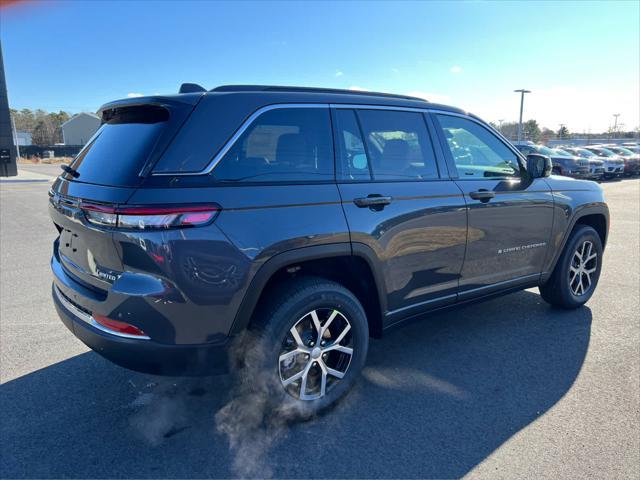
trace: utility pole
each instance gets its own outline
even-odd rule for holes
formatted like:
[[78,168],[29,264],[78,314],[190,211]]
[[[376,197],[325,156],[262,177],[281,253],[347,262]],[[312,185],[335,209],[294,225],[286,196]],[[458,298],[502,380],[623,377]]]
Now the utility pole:
[[519,142],[522,140],[523,126],[522,119],[523,121],[523,107],[524,97],[525,93],[531,93],[531,91],[523,89],[518,89],[520,90],[514,90],[514,92],[518,92],[521,93],[520,112],[519,120],[517,137]]
[[615,121],[614,119],[613,133],[613,137],[615,140],[617,131],[618,117],[621,115],[618,113],[614,114],[613,114]]

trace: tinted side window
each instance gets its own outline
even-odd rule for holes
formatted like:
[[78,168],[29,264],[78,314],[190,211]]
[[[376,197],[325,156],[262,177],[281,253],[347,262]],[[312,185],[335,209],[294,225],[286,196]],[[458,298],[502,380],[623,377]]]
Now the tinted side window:
[[460,178],[493,178],[516,177],[521,173],[517,155],[512,151],[497,137],[488,130],[477,123],[464,118],[446,115],[436,115],[442,128],[457,169]]
[[413,112],[378,110],[359,110],[358,114],[365,139],[374,180],[415,180],[439,178],[434,153],[424,119],[421,113]]
[[369,163],[356,116],[354,110],[335,110],[335,125],[337,152],[341,173],[341,178],[347,180],[370,180],[371,178]]
[[275,182],[284,181],[325,181],[334,179],[333,158],[333,145],[328,108],[288,108],[271,110],[258,117],[240,137],[211,173],[214,179],[220,181]]

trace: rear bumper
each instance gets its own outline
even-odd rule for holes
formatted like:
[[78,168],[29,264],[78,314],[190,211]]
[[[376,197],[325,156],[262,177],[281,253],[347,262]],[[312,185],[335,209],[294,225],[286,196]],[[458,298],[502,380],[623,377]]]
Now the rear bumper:
[[230,341],[228,339],[222,343],[194,345],[172,345],[162,344],[149,339],[126,338],[122,336],[109,333],[95,324],[90,314],[75,306],[53,283],[52,294],[56,309],[62,321],[69,330],[88,347],[107,359],[120,366],[141,372],[159,375],[210,375],[228,372],[228,349]]

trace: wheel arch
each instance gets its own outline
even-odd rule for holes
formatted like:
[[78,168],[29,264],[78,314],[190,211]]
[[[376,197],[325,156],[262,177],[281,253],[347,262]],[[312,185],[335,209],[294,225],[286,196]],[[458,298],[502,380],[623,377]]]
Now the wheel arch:
[[608,238],[609,222],[609,214],[608,207],[603,202],[598,204],[586,205],[576,210],[569,223],[565,231],[561,246],[555,253],[551,265],[543,275],[541,280],[546,281],[551,275],[554,270],[561,255],[564,250],[571,235],[578,225],[585,225],[594,228],[600,238],[604,249]]
[[325,278],[339,283],[352,291],[364,307],[369,325],[370,335],[376,338],[381,336],[383,314],[386,310],[386,298],[383,292],[383,278],[374,252],[364,244],[337,243],[299,248],[278,254],[272,257],[261,266],[251,280],[234,320],[230,335],[237,335],[249,326],[254,313],[272,290],[284,280],[300,275],[310,275]]

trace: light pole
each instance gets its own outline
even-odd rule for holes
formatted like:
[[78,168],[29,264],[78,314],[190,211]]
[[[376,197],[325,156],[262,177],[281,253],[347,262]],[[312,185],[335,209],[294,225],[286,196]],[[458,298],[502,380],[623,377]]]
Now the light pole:
[[523,125],[522,121],[523,117],[523,107],[524,97],[525,93],[531,93],[531,91],[523,89],[518,89],[520,90],[514,90],[514,92],[518,92],[521,93],[520,112],[518,128],[518,132],[517,134],[518,142],[522,140]]
[[618,118],[620,115],[618,112],[617,114],[613,114],[615,120],[614,121],[613,133],[613,137],[615,140],[617,130]]
[[504,121],[504,119],[498,119],[499,125],[499,131],[502,135],[502,125]]

